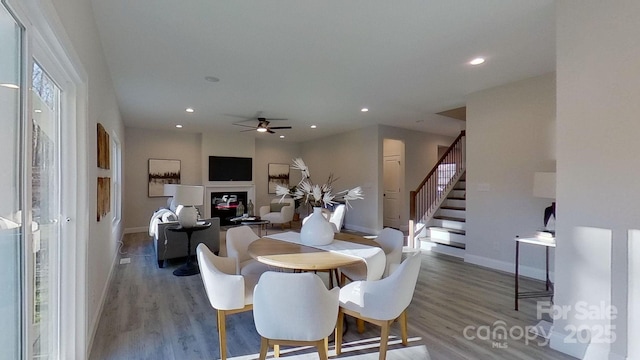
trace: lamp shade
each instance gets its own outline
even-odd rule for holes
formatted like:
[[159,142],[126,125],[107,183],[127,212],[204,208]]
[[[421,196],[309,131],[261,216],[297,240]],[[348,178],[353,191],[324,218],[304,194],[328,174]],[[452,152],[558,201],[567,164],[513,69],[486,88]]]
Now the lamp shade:
[[543,198],[555,199],[556,195],[556,172],[535,172],[534,175],[534,179],[533,196]]
[[178,185],[175,192],[174,197],[177,204],[187,206],[196,206],[203,205],[204,189],[202,186],[194,186]]
[[178,184],[164,184],[163,191],[163,195],[166,196],[175,196],[176,192],[178,186],[181,186]]

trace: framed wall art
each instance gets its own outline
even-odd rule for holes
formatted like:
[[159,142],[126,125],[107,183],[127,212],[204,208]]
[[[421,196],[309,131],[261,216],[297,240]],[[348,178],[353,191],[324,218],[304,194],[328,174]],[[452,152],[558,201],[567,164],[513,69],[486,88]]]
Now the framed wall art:
[[289,182],[290,168],[288,164],[268,163],[268,194],[276,194],[276,185],[281,185],[285,187],[289,188]]
[[110,194],[111,182],[109,177],[97,177],[97,221],[99,221],[107,215],[110,211]]
[[102,169],[110,169],[110,141],[108,133],[102,125],[103,124],[97,123],[97,166]]
[[164,197],[164,184],[180,184],[181,172],[181,164],[180,160],[160,159],[149,159],[148,166],[148,197]]

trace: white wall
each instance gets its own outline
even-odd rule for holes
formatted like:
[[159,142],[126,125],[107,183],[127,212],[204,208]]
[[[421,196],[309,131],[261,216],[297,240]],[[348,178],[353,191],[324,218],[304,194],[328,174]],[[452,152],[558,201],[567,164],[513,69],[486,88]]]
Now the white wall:
[[[88,151],[86,155],[87,167],[87,184],[89,191],[87,208],[96,213],[97,176],[113,176],[113,171],[98,170],[96,165],[97,161],[96,124],[101,123],[110,135],[122,140],[124,136],[124,126],[121,119],[110,75],[104,56],[94,19],[90,2],[83,0],[51,0],[53,6],[67,34],[58,34],[68,39],[88,75],[88,115],[86,141]],[[119,224],[112,228],[113,211],[98,223],[95,216],[89,216],[89,231],[90,237],[87,241],[87,291],[88,305],[87,310],[88,318],[87,331],[90,338],[94,332],[100,310],[106,291],[113,263],[116,257],[117,241],[122,237],[123,225]],[[123,143],[123,150],[127,147]]]
[[201,134],[177,130],[156,130],[127,127],[125,136],[126,150],[124,162],[124,181],[126,185],[124,201],[124,217],[126,231],[147,231],[150,218],[154,211],[161,207],[165,207],[167,203],[167,197],[148,197],[148,162],[149,158],[158,159],[168,159],[181,160],[181,183],[187,185],[202,185],[201,150]]
[[381,204],[382,198],[379,186],[382,182],[382,141],[379,137],[379,131],[377,125],[365,128],[302,143],[302,158],[310,169],[310,177],[315,184],[325,184],[330,172],[339,179],[334,183],[334,191],[340,191],[359,186],[363,187],[364,199],[351,202],[352,208],[348,210],[345,216],[345,228],[371,233],[376,233],[381,230],[382,222],[382,209]]
[[[531,234],[543,226],[543,214],[545,207],[550,206],[551,200],[535,198],[532,193],[534,173],[538,171],[555,171],[555,77],[553,73],[470,94],[467,100],[467,113],[466,150],[467,162],[466,185],[466,234],[467,240],[465,261],[491,267],[510,272],[514,271],[515,236]],[[544,249],[528,246],[521,249],[521,263],[524,275],[543,278],[545,261]]]
[[[557,10],[557,131],[558,135],[557,182],[558,217],[557,226],[558,242],[556,267],[557,283],[555,300],[557,304],[573,306],[580,301],[596,304],[610,301],[618,310],[617,318],[610,322],[615,328],[616,340],[612,345],[592,343],[587,352],[587,358],[640,358],[638,347],[633,348],[631,344],[638,341],[637,324],[635,336],[628,335],[627,278],[640,275],[628,273],[628,240],[637,240],[637,236],[629,239],[630,230],[639,229],[640,186],[638,164],[640,124],[638,117],[640,110],[640,67],[638,63],[640,48],[637,31],[640,20],[640,2],[633,0],[623,0],[612,2],[585,0],[580,2],[559,0]],[[593,330],[609,324],[606,320],[587,321],[576,318],[576,312],[570,312],[568,319],[559,319],[554,326],[560,336],[553,339],[551,346],[568,352],[577,351],[579,347],[562,341],[563,328],[573,325],[585,325]],[[629,305],[636,308],[640,306],[637,302]]]

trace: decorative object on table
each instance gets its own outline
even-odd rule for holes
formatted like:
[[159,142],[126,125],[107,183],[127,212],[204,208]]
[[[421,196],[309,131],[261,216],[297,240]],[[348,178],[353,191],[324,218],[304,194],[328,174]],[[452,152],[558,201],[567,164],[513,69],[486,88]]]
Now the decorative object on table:
[[302,244],[315,245],[325,245],[330,244],[333,240],[334,232],[333,227],[329,221],[325,217],[322,213],[322,207],[314,207],[312,215],[304,223],[301,228],[300,234]]
[[533,193],[534,197],[553,199],[551,206],[545,208],[543,220],[545,230],[555,232],[555,211],[556,205],[555,201],[556,193],[556,172],[536,172],[534,175],[534,184]]
[[181,185],[178,186],[174,197],[176,203],[183,206],[178,213],[178,220],[181,226],[187,228],[193,227],[197,224],[198,212],[195,206],[203,205],[204,189],[202,186],[191,186]]
[[[301,158],[297,158],[293,160],[293,168],[301,171],[302,179],[292,191],[287,187],[276,185],[276,194],[282,197],[281,201],[286,196],[291,196],[294,200],[298,199],[314,207],[314,212],[309,220],[306,221],[301,230],[301,239],[302,243],[310,245],[325,245],[333,241],[333,228],[326,218],[322,215],[321,210],[322,206],[328,207],[339,202],[345,202],[346,206],[350,206],[349,201],[363,199],[363,194],[360,185],[354,188],[333,193],[333,184],[336,179],[330,174],[326,183],[322,185],[315,184],[311,181],[309,169]],[[327,225],[316,225],[322,222]]]
[[254,205],[251,200],[252,199],[249,199],[247,207],[247,213],[250,217],[254,216]]
[[243,201],[239,201],[239,202],[236,208],[236,216],[242,216],[244,213],[244,206],[242,202]]
[[160,197],[164,196],[164,184],[180,184],[180,177],[181,165],[180,160],[149,159],[148,168],[148,197]]
[[110,212],[110,177],[98,177],[97,182],[97,221],[99,221],[106,216],[106,214]]
[[109,135],[101,123],[97,123],[97,164],[98,168],[105,169],[110,169],[110,144]]
[[268,194],[276,194],[276,186],[279,185],[286,187],[289,187],[290,168],[288,164],[268,163]]

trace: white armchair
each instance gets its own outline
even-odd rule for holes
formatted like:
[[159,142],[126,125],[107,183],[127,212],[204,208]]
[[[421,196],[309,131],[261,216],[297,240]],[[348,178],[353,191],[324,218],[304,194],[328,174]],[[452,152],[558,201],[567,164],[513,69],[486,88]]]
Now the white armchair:
[[327,289],[323,282],[315,273],[298,273],[266,272],[261,277],[254,291],[254,321],[258,332],[261,336],[260,360],[265,359],[269,346],[274,345],[275,357],[279,357],[279,345],[316,345],[321,360],[327,360],[328,338],[335,327],[338,313],[338,304],[339,288]]
[[261,263],[251,257],[248,252],[248,248],[251,243],[259,238],[251,228],[245,225],[228,229],[226,233],[226,240],[227,256],[234,259],[236,263],[236,268],[235,270],[237,274],[246,275],[254,274],[258,276],[269,269],[267,265]]
[[396,318],[400,320],[402,344],[407,346],[407,319],[406,310],[412,300],[421,264],[421,257],[419,251],[411,254],[389,277],[374,281],[358,281],[349,283],[340,290],[340,307],[335,335],[336,355],[340,355],[341,349],[344,314],[381,326],[380,351],[379,360],[385,360],[390,326]]
[[270,205],[261,206],[259,210],[259,214],[261,219],[270,221],[271,224],[281,224],[281,226],[284,230],[284,224],[288,223],[290,227],[291,225],[295,209],[295,200],[291,198],[285,198],[281,200],[280,198],[275,198],[277,199],[272,199]]
[[220,359],[226,360],[226,315],[253,310],[253,291],[259,276],[247,276],[237,275],[235,269],[236,265],[234,259],[230,258],[219,257],[214,254],[203,244],[199,244],[196,250],[201,276],[203,281],[206,293],[212,307],[217,310],[217,322],[219,338]]
[[[392,271],[396,267],[401,263],[402,251],[404,243],[404,235],[401,231],[391,228],[384,228],[374,240],[377,244],[378,243],[385,253],[386,259],[386,264],[383,277],[387,277]],[[352,281],[357,280],[366,280],[367,270],[365,264],[356,264],[349,266],[340,268],[341,276],[340,284],[344,284],[347,278]]]
[[335,227],[334,230],[337,230],[334,232],[340,232],[343,226],[345,214],[346,212],[346,205],[342,204],[340,204],[335,206],[333,212],[331,212],[329,220]]

